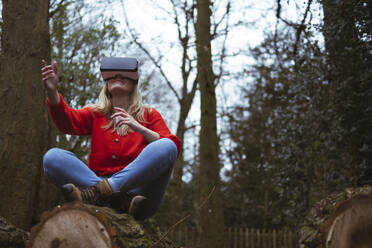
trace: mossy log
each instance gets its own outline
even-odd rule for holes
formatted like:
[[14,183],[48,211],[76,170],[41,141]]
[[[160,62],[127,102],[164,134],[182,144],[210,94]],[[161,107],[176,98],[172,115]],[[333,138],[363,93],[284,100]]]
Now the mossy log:
[[29,237],[29,233],[23,230],[16,227],[10,223],[4,218],[0,216],[0,247],[13,248],[22,248],[25,246],[25,242],[27,241]]
[[26,248],[60,247],[69,248],[76,247],[119,248],[123,247],[128,248],[139,248],[156,247],[169,248],[174,247],[168,239],[163,238],[155,222],[150,219],[138,222],[131,216],[126,214],[120,214],[110,208],[78,203],[69,203],[62,206],[57,206],[52,212],[44,212],[39,223],[31,229],[30,239],[27,243]]
[[349,188],[339,193],[333,194],[317,203],[311,210],[304,223],[300,231],[300,242],[301,248],[355,248],[372,247],[372,237],[370,233],[372,229],[372,186],[366,186],[358,188]]

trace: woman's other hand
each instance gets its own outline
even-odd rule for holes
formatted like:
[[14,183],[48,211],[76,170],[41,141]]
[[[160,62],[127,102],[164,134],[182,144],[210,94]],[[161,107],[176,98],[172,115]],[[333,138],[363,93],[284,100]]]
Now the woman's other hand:
[[118,127],[125,124],[126,125],[127,125],[133,130],[137,132],[141,132],[143,126],[137,122],[134,118],[123,109],[118,107],[114,107],[114,109],[116,112],[111,117],[112,119],[116,118],[116,123],[114,124]]
[[160,138],[159,134],[143,126],[139,123],[129,114],[123,109],[122,108],[114,107],[115,112],[111,117],[111,118],[115,118],[117,119],[116,124],[117,128],[124,124],[128,125],[131,129],[143,135],[146,140],[150,143]]
[[42,80],[48,96],[49,102],[53,105],[58,104],[59,102],[59,98],[57,89],[58,79],[58,73],[57,62],[53,61],[52,65],[47,65],[45,60],[43,58],[42,62],[42,66],[41,70],[42,74]]

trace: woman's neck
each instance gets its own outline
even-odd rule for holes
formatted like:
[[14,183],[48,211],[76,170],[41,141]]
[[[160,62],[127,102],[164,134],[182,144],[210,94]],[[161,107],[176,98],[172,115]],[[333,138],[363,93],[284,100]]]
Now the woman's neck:
[[121,108],[125,110],[129,110],[128,109],[130,105],[130,100],[129,96],[117,97],[113,96],[112,99],[112,101],[113,107],[117,107]]

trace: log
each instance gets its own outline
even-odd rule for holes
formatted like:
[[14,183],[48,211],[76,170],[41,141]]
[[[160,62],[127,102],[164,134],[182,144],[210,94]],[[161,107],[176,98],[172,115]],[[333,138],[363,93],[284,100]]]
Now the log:
[[55,208],[50,212],[44,212],[39,223],[31,229],[30,239],[27,243],[26,248],[43,248],[50,247],[69,248],[76,247],[83,248],[87,247],[92,248],[96,247],[103,248],[140,248],[154,247],[170,248],[174,247],[168,239],[162,239],[162,236],[155,222],[151,219],[138,222],[132,216],[125,214],[120,214],[108,207],[100,207],[76,202],[62,205]]
[[300,230],[300,244],[301,248],[354,248],[372,247],[372,237],[370,234],[372,230],[372,186],[366,186],[358,188],[349,188],[339,193],[333,194],[318,202],[311,210]]
[[26,241],[29,237],[29,233],[23,230],[16,227],[10,223],[4,218],[0,216],[0,247],[15,248],[23,248],[25,245]]
[[356,198],[341,202],[335,208],[327,220],[320,228],[319,237],[322,248],[367,248],[372,247],[372,238],[371,234],[372,228],[372,195],[360,195]]

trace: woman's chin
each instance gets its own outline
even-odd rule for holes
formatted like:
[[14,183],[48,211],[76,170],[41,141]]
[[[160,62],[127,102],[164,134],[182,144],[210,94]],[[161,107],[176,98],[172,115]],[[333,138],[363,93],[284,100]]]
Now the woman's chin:
[[126,96],[130,95],[131,92],[127,89],[123,87],[114,87],[109,90],[110,94],[114,97],[115,96]]

